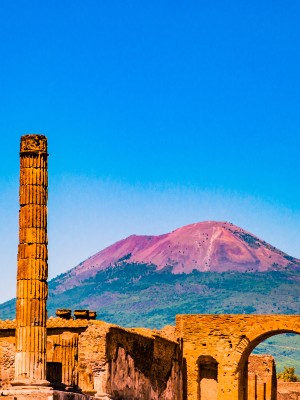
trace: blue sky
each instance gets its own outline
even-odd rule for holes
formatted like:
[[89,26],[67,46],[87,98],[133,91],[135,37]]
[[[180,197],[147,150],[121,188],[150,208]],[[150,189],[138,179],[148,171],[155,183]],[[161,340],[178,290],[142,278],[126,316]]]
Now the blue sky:
[[296,1],[172,1],[36,1],[15,1],[0,3],[0,122],[2,155],[0,161],[0,228],[3,277],[8,284],[1,290],[0,301],[10,298],[15,292],[18,198],[19,139],[22,134],[35,132],[47,135],[49,142],[49,264],[51,277],[70,268],[107,245],[132,233],[157,234],[166,232],[182,225],[203,220],[227,220],[247,229],[292,255],[300,257],[299,157],[300,107],[300,27],[299,23],[300,3]]

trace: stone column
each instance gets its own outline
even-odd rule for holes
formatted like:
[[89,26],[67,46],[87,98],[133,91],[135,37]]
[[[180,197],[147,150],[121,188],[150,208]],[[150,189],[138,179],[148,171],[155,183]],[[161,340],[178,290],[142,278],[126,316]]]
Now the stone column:
[[47,166],[47,138],[42,135],[31,134],[22,136],[20,151],[20,189],[19,234],[16,313],[16,339],[15,376],[14,385],[44,386],[48,384],[46,380],[46,322],[47,316],[46,303],[48,291],[47,282],[48,271],[47,234],[47,189],[48,185]]
[[61,356],[60,361],[62,364],[62,382],[66,387],[67,391],[78,386],[78,382],[76,368],[76,361],[78,357],[78,334],[68,332],[64,332],[60,337],[61,352]]

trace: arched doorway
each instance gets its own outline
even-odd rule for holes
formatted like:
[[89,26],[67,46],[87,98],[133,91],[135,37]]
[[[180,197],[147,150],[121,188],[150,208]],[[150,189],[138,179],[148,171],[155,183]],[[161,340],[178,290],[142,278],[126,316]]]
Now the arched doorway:
[[256,355],[271,354],[275,359],[276,363],[276,367],[277,373],[283,372],[285,366],[290,367],[295,367],[295,372],[300,378],[300,335],[293,333],[287,333],[285,334],[275,335],[263,342],[258,346],[254,349],[251,355],[255,354]]
[[186,384],[187,400],[199,400],[199,361],[201,356],[209,356],[215,359],[218,364],[217,374],[218,400],[247,400],[247,377],[248,357],[256,346],[268,338],[283,333],[291,333],[300,334],[300,315],[294,315],[206,315],[176,315],[176,331],[179,337],[183,342],[183,357],[186,363]]
[[201,355],[198,360],[198,369],[199,393],[199,397],[198,395],[199,400],[217,400],[218,396],[218,363],[213,357],[209,356]]
[[279,330],[266,332],[256,338],[249,344],[242,354],[238,367],[239,385],[239,400],[277,400],[277,394],[276,373],[275,364],[275,360],[273,356],[271,356],[272,351],[268,351],[269,355],[263,355],[262,352],[255,352],[260,354],[253,353],[253,350],[263,344],[267,339],[281,336],[284,334],[300,335],[300,331],[288,329]]

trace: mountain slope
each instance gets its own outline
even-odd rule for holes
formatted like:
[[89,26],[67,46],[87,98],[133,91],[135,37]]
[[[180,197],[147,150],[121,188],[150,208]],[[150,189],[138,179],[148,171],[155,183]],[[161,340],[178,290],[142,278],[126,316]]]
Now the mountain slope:
[[[53,315],[57,307],[96,309],[99,318],[125,326],[151,326],[159,327],[173,322],[177,313],[298,313],[299,303],[300,261],[275,248],[248,232],[232,224],[223,222],[204,222],[186,226],[167,234],[156,236],[131,236],[112,245],[96,254],[69,271],[57,277],[49,282],[49,298],[48,305],[49,315]],[[0,305],[0,318],[11,318],[14,314],[14,300]]]
[[287,268],[299,268],[300,260],[291,257],[248,232],[230,223],[224,222],[215,222],[209,221],[188,225],[169,233],[158,236],[141,236],[133,235],[114,244],[99,252],[61,276],[56,281],[55,290],[57,294],[82,284],[85,280],[93,277],[99,272],[117,264],[121,260],[131,263],[155,265],[157,272],[169,266],[173,274],[183,273],[188,274],[195,270],[202,272],[223,272],[227,271],[250,272],[260,272],[280,270]]

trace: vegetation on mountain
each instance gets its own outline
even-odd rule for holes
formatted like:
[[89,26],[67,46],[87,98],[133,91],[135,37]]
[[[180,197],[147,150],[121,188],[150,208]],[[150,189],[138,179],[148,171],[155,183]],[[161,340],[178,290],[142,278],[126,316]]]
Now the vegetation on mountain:
[[[174,324],[175,315],[181,313],[231,313],[235,314],[252,313],[265,314],[263,313],[296,314],[300,308],[300,292],[299,287],[300,271],[294,270],[242,273],[231,271],[219,273],[194,271],[190,274],[172,274],[169,267],[157,271],[155,265],[129,263],[125,260],[118,263],[118,265],[98,272],[95,276],[83,280],[80,285],[64,291],[56,296],[55,289],[65,279],[63,274],[49,282],[48,315],[54,315],[56,308],[85,308],[97,310],[98,318],[125,326],[143,326],[159,328],[168,324]],[[0,305],[0,318],[12,318],[14,314],[14,301]]]
[[[49,282],[49,293],[48,310],[49,316],[54,315],[57,308],[86,309],[96,309],[99,319],[125,326],[141,326],[153,328],[160,328],[166,325],[175,324],[175,315],[181,313],[224,313],[293,314],[299,313],[300,305],[300,271],[287,269],[283,271],[240,273],[235,271],[219,273],[194,271],[190,274],[172,274],[169,267],[157,272],[154,265],[127,263],[126,258],[113,267],[98,272],[95,276],[82,281],[80,285],[68,290],[62,291],[59,295],[55,294],[55,289],[64,280],[64,273]],[[277,335],[260,344],[254,351],[258,354],[273,354],[276,359],[277,368],[280,370],[291,361],[296,368],[297,373],[300,373],[300,335],[287,335]],[[14,318],[15,312],[15,300],[0,305],[0,319]]]

